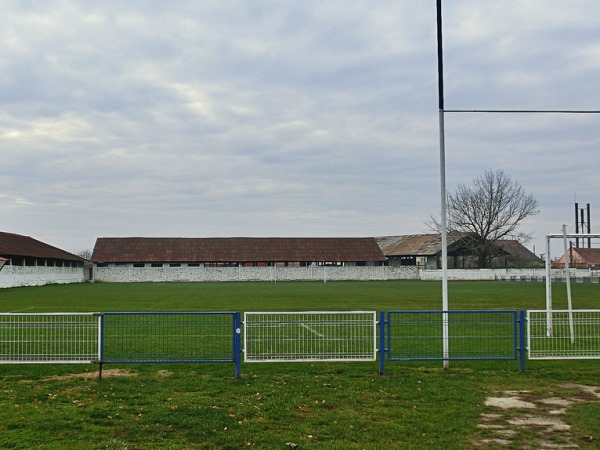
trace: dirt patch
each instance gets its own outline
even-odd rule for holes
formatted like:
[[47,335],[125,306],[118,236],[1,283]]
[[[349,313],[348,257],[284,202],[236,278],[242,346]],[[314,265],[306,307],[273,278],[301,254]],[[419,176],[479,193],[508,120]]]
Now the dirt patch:
[[[72,379],[82,379],[86,380],[99,378],[99,373],[96,371],[92,372],[85,372],[58,376],[54,376],[43,378],[39,381],[64,381]],[[107,369],[102,371],[102,378],[129,377],[133,377],[137,376],[137,373],[131,371],[119,369]]]
[[159,378],[168,378],[172,376],[172,372],[167,370],[159,370],[158,372],[157,370],[156,376]]
[[518,397],[514,396],[508,396],[506,397],[488,397],[485,402],[486,406],[502,408],[503,409],[514,409],[518,408],[527,409],[536,409],[536,404],[522,400]]
[[481,437],[471,442],[474,447],[483,448],[495,448],[520,446],[524,448],[547,449],[579,449],[578,439],[591,440],[597,439],[591,436],[579,437],[572,436],[571,426],[564,421],[568,409],[574,405],[584,402],[600,401],[600,387],[572,384],[565,384],[557,387],[570,392],[560,397],[555,395],[547,397],[527,391],[507,391],[497,392],[487,398],[485,404],[490,409],[481,415],[478,427],[481,432]]

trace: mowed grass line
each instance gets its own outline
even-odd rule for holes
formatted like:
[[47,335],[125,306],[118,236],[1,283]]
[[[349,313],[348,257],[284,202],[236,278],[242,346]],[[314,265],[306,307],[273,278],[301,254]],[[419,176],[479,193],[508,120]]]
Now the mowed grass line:
[[[241,378],[235,379],[232,364],[106,365],[104,380],[82,375],[98,369],[90,365],[0,365],[0,448],[87,448],[135,449],[182,448],[219,449],[259,448],[264,449],[308,448],[331,449],[427,448],[472,449],[472,439],[482,434],[476,425],[487,394],[504,390],[524,390],[550,394],[566,382],[599,385],[600,365],[598,361],[528,361],[526,373],[519,374],[517,361],[451,363],[451,370],[443,370],[440,363],[387,363],[385,375],[379,376],[377,363],[311,363],[243,364]],[[30,307],[26,312],[72,311],[237,311],[366,310],[439,309],[441,294],[439,283],[413,282],[231,283],[98,284],[0,290],[0,311],[13,311]],[[544,284],[540,283],[475,282],[450,283],[450,304],[453,309],[544,309]],[[597,421],[588,415],[598,411],[596,404],[583,404],[571,410],[569,420],[578,436],[597,433]],[[573,303],[576,308],[599,308],[600,285],[573,285]],[[553,296],[556,309],[566,307],[564,285],[557,285]],[[581,449],[596,448],[597,442],[580,442]],[[525,437],[511,448],[525,448],[529,443]]]

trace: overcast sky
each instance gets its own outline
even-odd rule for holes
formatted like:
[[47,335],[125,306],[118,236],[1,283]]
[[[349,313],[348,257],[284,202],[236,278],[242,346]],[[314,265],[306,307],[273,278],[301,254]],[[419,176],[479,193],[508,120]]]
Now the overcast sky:
[[[426,222],[440,210],[440,180],[435,0],[214,0],[169,2],[148,0],[3,0],[0,18],[0,203],[1,231],[24,234],[73,252],[92,248],[97,237],[152,236],[217,237],[226,236],[372,236],[429,232]],[[596,0],[446,0],[444,4],[445,100],[447,109],[600,109],[600,2]],[[526,221],[522,230],[535,233],[536,253],[542,253],[546,233],[560,233],[563,222],[574,232],[574,202],[592,205],[592,231],[600,232],[600,115],[446,113],[447,186],[450,192],[460,183],[469,184],[487,169],[502,169],[538,199],[540,214]]]

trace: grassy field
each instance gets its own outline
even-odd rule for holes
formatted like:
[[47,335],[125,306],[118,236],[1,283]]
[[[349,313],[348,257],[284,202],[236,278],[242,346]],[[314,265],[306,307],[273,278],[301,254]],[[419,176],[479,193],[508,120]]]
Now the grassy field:
[[[235,379],[232,364],[106,365],[103,379],[98,381],[96,365],[0,365],[0,448],[160,449],[165,448],[235,449],[246,448],[273,449],[299,448],[336,449],[420,448],[469,449],[491,435],[489,430],[477,427],[482,413],[502,413],[484,405],[487,396],[504,391],[527,391],[529,397],[567,397],[575,395],[566,383],[600,386],[600,361],[528,361],[526,373],[519,373],[517,361],[489,362],[452,362],[449,370],[443,370],[440,363],[387,363],[385,375],[379,376],[377,363],[308,363],[244,364],[241,378]],[[89,284],[0,290],[0,312],[161,311],[431,310],[441,308],[440,283],[414,282],[307,283],[223,283]],[[452,309],[544,309],[544,283],[476,282],[450,282],[450,305]],[[566,419],[572,427],[570,438],[559,432],[543,438],[561,446],[570,439],[584,449],[598,448],[600,436],[600,401],[579,401],[567,411]],[[600,285],[574,285],[573,300],[574,308],[600,308]],[[517,427],[505,448],[539,448],[540,438],[533,427]],[[566,308],[565,287],[555,285],[554,308]]]

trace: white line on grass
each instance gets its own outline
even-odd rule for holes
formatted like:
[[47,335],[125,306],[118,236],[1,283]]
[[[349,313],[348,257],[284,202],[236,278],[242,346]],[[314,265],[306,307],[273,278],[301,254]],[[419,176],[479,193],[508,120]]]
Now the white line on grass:
[[301,327],[305,328],[306,329],[320,337],[324,337],[324,335],[318,332],[312,328],[307,325],[303,323],[299,323]]

